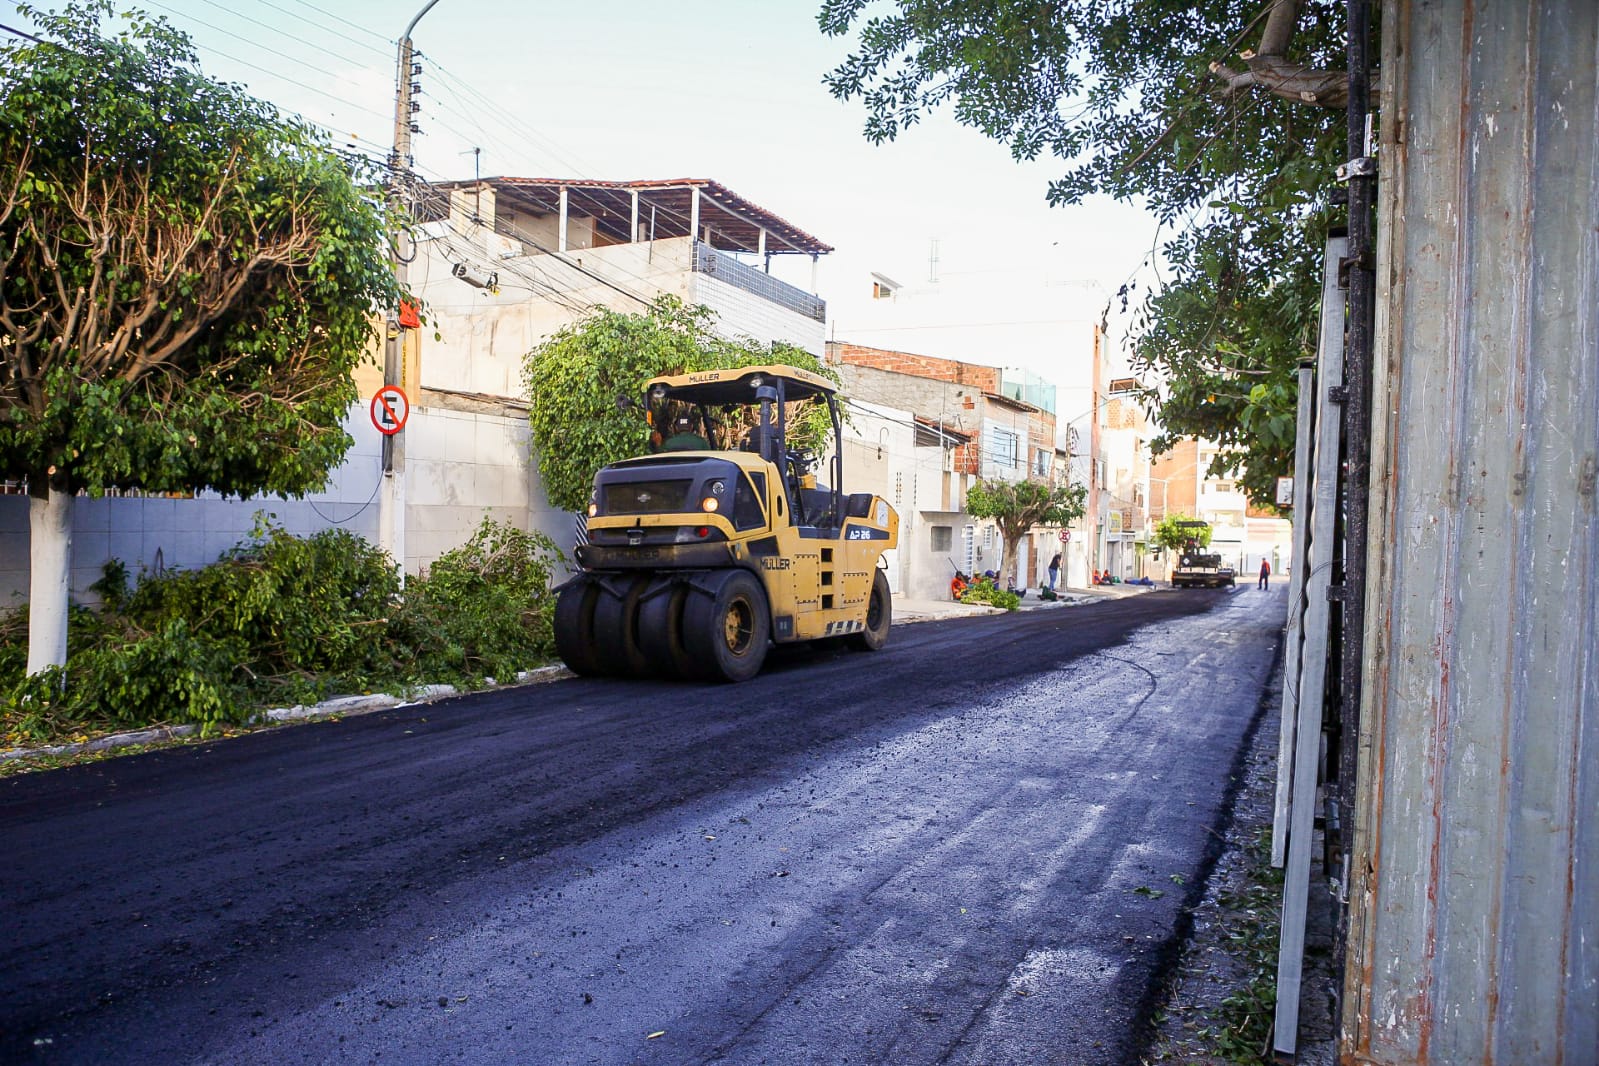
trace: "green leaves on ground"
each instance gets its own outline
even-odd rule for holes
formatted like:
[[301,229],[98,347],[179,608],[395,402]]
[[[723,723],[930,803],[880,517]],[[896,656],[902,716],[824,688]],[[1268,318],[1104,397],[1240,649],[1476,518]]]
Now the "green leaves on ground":
[[1019,608],[1020,598],[1016,593],[998,588],[993,580],[988,578],[979,578],[966,587],[960,598],[961,602],[971,604],[984,604],[1012,611]]
[[425,575],[409,580],[402,595],[396,570],[382,551],[347,531],[332,528],[304,539],[267,525],[210,567],[146,577],[130,590],[118,568],[111,568],[98,589],[106,599],[98,611],[75,606],[68,621],[73,654],[66,667],[24,678],[26,608],[0,620],[0,714],[10,743],[55,741],[77,733],[160,724],[198,723],[207,729],[244,719],[258,709],[352,693],[446,681],[470,689],[490,677],[505,679],[551,658],[553,598],[548,590],[558,550],[545,536],[486,520],[467,543],[439,558]]

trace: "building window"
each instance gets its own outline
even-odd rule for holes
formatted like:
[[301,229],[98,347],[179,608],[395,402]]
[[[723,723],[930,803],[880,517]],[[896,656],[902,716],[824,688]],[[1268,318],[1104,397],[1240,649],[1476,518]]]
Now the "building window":
[[1047,477],[1051,471],[1051,452],[1045,449],[1035,449],[1034,465],[1033,472],[1036,476]]
[[1019,465],[1019,436],[1014,432],[995,427],[991,429],[989,443],[991,452],[989,459],[993,465],[1014,468]]
[[947,553],[952,549],[952,526],[934,525],[930,527],[930,550],[936,553],[940,552]]

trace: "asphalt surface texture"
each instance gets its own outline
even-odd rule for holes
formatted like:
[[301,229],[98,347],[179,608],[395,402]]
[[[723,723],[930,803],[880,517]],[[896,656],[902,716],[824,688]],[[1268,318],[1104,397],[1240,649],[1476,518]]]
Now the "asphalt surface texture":
[[1267,703],[1262,697],[1281,642],[1283,591],[1240,590],[1155,592],[1091,605],[901,625],[877,654],[811,646],[777,649],[755,681],[733,686],[570,679],[1,779],[0,1063],[978,1064],[1136,1063],[1227,823],[1242,756]]

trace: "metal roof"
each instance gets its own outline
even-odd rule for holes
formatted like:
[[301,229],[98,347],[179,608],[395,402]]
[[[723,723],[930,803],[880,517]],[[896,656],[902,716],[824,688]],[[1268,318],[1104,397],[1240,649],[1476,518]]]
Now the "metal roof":
[[[499,176],[480,179],[495,189],[497,195],[543,215],[557,213],[561,189],[567,190],[569,212],[593,218],[598,228],[616,241],[631,242],[635,237],[630,231],[633,195],[640,197],[639,222],[653,225],[655,238],[689,236],[694,190],[700,194],[699,221],[702,229],[709,227],[713,248],[756,254],[760,249],[760,232],[766,231],[765,251],[774,254],[827,254],[833,247],[713,180],[691,178],[627,181],[615,181]],[[441,188],[470,188],[478,181],[439,182]]]

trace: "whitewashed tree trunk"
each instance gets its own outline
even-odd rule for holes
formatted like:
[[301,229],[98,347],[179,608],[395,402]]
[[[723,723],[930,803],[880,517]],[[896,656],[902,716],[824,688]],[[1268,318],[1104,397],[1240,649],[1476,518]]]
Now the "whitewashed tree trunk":
[[45,497],[30,496],[30,557],[29,644],[27,671],[30,675],[66,663],[72,527],[73,494],[51,487]]

